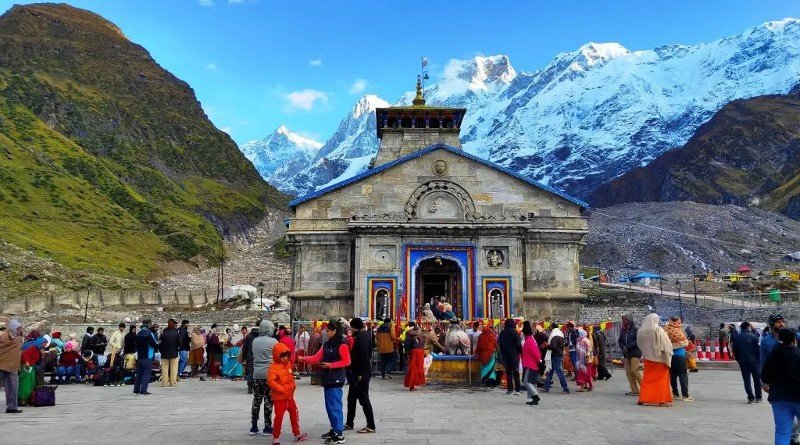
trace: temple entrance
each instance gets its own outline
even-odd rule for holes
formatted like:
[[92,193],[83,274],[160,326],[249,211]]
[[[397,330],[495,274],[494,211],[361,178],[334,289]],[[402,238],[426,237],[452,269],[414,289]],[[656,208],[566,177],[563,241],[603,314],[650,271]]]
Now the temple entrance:
[[416,271],[416,287],[418,291],[417,300],[422,307],[426,303],[430,303],[433,309],[435,299],[443,303],[448,303],[452,306],[452,310],[459,319],[466,319],[463,304],[462,273],[457,262],[439,256],[422,261]]

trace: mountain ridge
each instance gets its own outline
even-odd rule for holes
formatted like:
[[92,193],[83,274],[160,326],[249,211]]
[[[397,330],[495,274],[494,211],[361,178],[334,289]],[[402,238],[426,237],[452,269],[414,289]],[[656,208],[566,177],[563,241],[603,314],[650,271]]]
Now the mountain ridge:
[[[766,23],[747,29],[736,35],[694,45],[670,44],[653,49],[632,51],[616,43],[588,43],[573,51],[559,54],[543,67],[532,72],[518,71],[505,56],[483,56],[465,61],[451,60],[442,79],[426,87],[428,104],[468,108],[461,134],[464,150],[576,195],[586,197],[600,184],[648,162],[667,151],[683,145],[699,126],[729,101],[767,94],[784,94],[800,80],[800,19],[786,19]],[[362,144],[350,151],[344,141],[360,137],[354,131],[371,131],[370,124],[360,129],[339,128],[330,138],[338,141],[335,157],[322,150],[309,168],[303,170],[296,180],[281,175],[279,187],[288,193],[301,194],[367,169],[369,162],[365,158],[378,149],[376,140],[368,151]],[[472,82],[473,77],[483,71],[487,60],[514,72],[502,81]],[[414,93],[408,91],[393,104],[409,105]],[[272,178],[272,172],[261,171],[262,176]]]

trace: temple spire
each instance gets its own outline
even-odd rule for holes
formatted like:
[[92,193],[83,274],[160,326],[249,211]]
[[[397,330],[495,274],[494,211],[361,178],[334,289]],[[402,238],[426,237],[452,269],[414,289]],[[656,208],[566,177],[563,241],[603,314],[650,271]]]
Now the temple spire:
[[416,95],[412,102],[413,106],[424,106],[426,103],[423,92],[422,85],[422,79],[420,75],[418,75],[417,78],[416,91]]

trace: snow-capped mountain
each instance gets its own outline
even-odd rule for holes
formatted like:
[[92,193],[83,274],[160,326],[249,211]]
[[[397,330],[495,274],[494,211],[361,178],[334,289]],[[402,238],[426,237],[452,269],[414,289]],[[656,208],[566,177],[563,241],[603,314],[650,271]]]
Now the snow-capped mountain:
[[389,103],[373,95],[366,95],[360,99],[350,112],[340,123],[334,134],[318,151],[315,156],[301,168],[282,168],[276,171],[258,169],[268,181],[283,192],[291,194],[302,194],[338,179],[345,179],[366,169],[372,157],[376,153],[378,145],[374,109],[382,107],[388,107]]
[[270,183],[276,178],[272,177],[280,171],[295,171],[307,167],[315,157],[318,151],[324,144],[304,137],[292,132],[282,124],[275,132],[263,139],[245,143],[240,149],[243,153],[253,164],[262,176]]
[[[767,94],[785,93],[800,81],[800,19],[786,19],[759,25],[734,36],[695,45],[671,45],[643,51],[631,51],[616,43],[589,43],[572,52],[559,54],[543,68],[530,73],[517,73],[506,56],[479,57],[469,60],[451,60],[440,79],[426,88],[427,104],[466,107],[467,113],[462,123],[461,137],[465,150],[577,195],[585,196],[599,184],[646,163],[668,150],[683,145],[700,125],[731,100]],[[374,116],[364,102],[386,104],[380,98],[369,96],[361,101],[317,155],[311,166],[299,175],[287,175],[272,183],[285,191],[301,194],[362,171],[377,150]],[[407,93],[394,103],[409,104],[414,93]]]

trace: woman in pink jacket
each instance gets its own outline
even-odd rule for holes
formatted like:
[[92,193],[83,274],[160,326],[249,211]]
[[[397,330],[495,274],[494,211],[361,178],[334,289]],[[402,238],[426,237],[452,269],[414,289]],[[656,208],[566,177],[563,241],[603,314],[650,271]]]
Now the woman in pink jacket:
[[524,341],[522,349],[521,362],[524,371],[523,380],[525,386],[527,390],[527,395],[531,400],[525,403],[529,405],[538,405],[540,399],[537,389],[537,383],[539,380],[539,364],[541,361],[541,354],[539,346],[533,336],[533,331],[529,321],[525,321],[522,330]]

